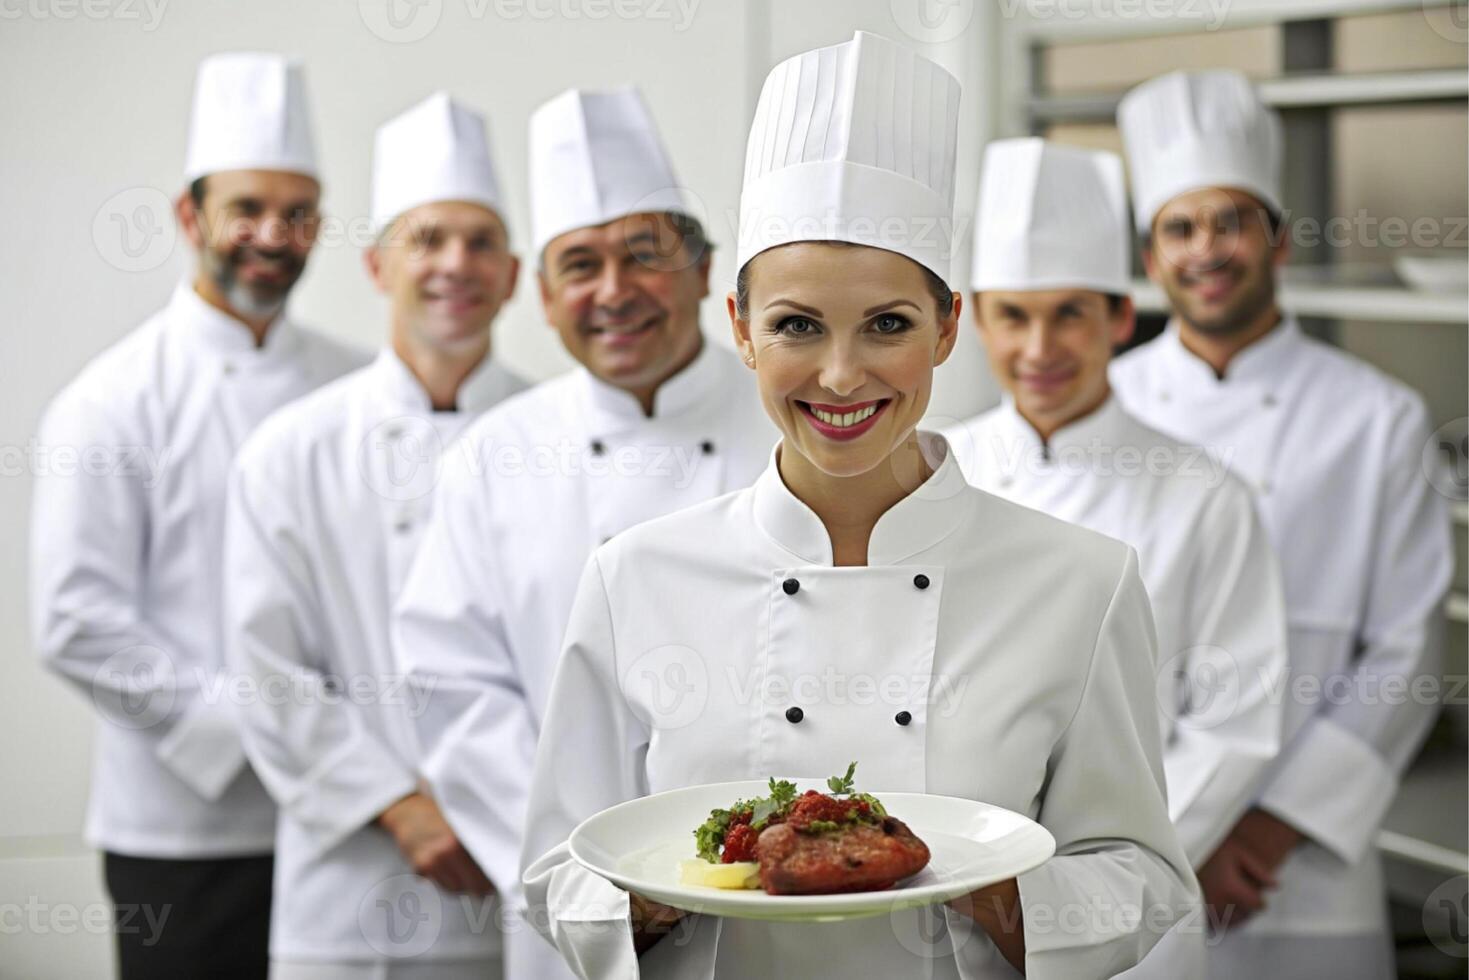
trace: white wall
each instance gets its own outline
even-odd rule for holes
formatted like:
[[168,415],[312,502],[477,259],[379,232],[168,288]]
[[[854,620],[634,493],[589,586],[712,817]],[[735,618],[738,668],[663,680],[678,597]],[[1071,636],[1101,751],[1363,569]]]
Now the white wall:
[[[95,859],[79,841],[93,729],[86,703],[37,666],[27,633],[25,546],[32,468],[26,452],[45,401],[91,357],[161,305],[186,266],[185,245],[169,247],[171,221],[165,202],[180,190],[185,121],[198,58],[221,49],[273,49],[301,56],[305,63],[325,176],[325,207],[343,229],[361,226],[367,208],[369,149],[374,126],[432,91],[442,87],[488,113],[494,151],[509,198],[513,235],[523,247],[528,229],[524,136],[528,113],[538,103],[568,86],[638,82],[647,96],[683,180],[708,208],[711,237],[723,246],[714,263],[715,292],[706,309],[705,330],[726,339],[722,295],[733,283],[733,220],[743,163],[743,139],[761,79],[778,57],[844,39],[858,26],[910,42],[933,39],[930,51],[966,82],[966,115],[960,156],[971,172],[992,122],[985,66],[994,31],[991,4],[959,3],[933,28],[916,28],[916,9],[932,0],[0,0],[0,977],[105,976],[109,961],[108,937],[83,925],[105,900]],[[341,240],[317,248],[293,307],[302,320],[369,346],[380,340],[382,305],[361,272],[359,246]],[[496,326],[498,351],[510,363],[538,379],[564,370],[569,362],[540,318],[531,280]],[[954,361],[940,374],[933,413],[966,415],[994,397],[969,329]],[[151,222],[154,250],[130,258],[123,250],[118,222]],[[969,212],[976,174],[967,171],[960,181],[961,213]],[[385,12],[391,2],[402,16],[395,32]],[[132,224],[134,247],[149,224]]]

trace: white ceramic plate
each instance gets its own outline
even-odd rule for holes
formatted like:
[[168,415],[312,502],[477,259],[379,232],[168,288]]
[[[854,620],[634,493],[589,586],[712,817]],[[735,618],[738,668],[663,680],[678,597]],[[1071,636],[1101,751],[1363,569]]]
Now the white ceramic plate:
[[[714,808],[727,808],[738,800],[767,795],[768,783],[754,780],[697,786],[662,793],[617,805],[582,822],[569,837],[570,854],[582,865],[624,889],[673,907],[703,914],[777,921],[831,921],[886,914],[894,910],[940,903],[1035,868],[1052,856],[1056,842],[1047,830],[1026,817],[1003,808],[970,800],[913,793],[873,791],[892,815],[907,824],[930,848],[931,860],[927,869],[885,891],[829,895],[776,896],[760,890],[736,891],[680,884],[679,862],[697,856],[693,834]],[[795,779],[799,790],[827,788],[822,780]]]

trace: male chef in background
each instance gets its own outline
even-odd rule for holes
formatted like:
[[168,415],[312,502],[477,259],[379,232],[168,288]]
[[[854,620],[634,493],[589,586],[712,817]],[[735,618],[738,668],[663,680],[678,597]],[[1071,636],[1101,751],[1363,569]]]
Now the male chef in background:
[[[1129,221],[1123,164],[1117,155],[1025,138],[992,142],[986,149],[975,234],[972,306],[991,368],[1005,392],[1003,403],[947,433],[968,480],[983,489],[1123,541],[1137,549],[1158,635],[1161,724],[1170,814],[1191,863],[1203,880],[1221,876],[1208,859],[1253,800],[1260,780],[1279,748],[1282,705],[1272,698],[1286,667],[1286,621],[1279,567],[1245,484],[1197,447],[1184,446],[1134,420],[1113,397],[1106,376],[1113,349],[1132,337]],[[1196,916],[1161,941],[1132,975],[1170,979],[1198,974],[1204,949],[1204,922]]]
[[[278,55],[231,53],[206,58],[198,71],[188,143],[185,190],[176,202],[177,220],[197,255],[197,268],[160,311],[92,361],[49,405],[38,436],[41,444],[103,448],[115,454],[140,446],[163,462],[150,478],[119,458],[103,472],[37,476],[32,524],[31,585],[35,642],[45,663],[91,697],[103,719],[97,738],[86,837],[104,852],[105,884],[117,910],[120,974],[125,979],[171,977],[262,977],[266,970],[275,808],[246,760],[224,671],[220,556],[228,472],[238,446],[268,412],[363,363],[364,357],[292,322],[284,309],[318,234],[320,189],[300,67]],[[157,937],[135,927],[142,909],[163,921]]]
[[[378,978],[482,978],[500,975],[501,937],[491,893],[508,882],[487,875],[457,840],[432,795],[421,786],[411,718],[416,704],[407,697],[389,645],[389,612],[427,520],[439,461],[468,421],[525,384],[491,357],[491,324],[515,287],[518,271],[482,117],[440,92],[384,124],[375,135],[371,221],[379,240],[365,252],[367,272],[388,301],[389,340],[373,364],[295,402],[263,423],[240,454],[231,485],[225,549],[227,646],[231,665],[257,694],[242,712],[248,756],[280,808],[271,949],[272,980],[351,980],[367,972]],[[415,922],[413,908],[433,918]]]
[[[485,869],[517,866],[534,737],[538,727],[581,571],[593,549],[629,526],[749,484],[766,464],[775,439],[752,379],[733,353],[706,340],[700,328],[699,303],[708,293],[710,247],[673,170],[647,107],[636,88],[567,91],[538,108],[529,123],[533,238],[543,310],[579,368],[508,400],[471,426],[445,466],[434,514],[395,613],[395,647],[427,702],[417,721],[429,783],[454,830]],[[547,944],[534,975],[554,975],[565,969]],[[509,949],[508,975],[521,976]]]
[[1277,696],[1284,700],[1283,749],[1249,811],[1237,822],[1209,862],[1216,874],[1200,874],[1207,901],[1238,906],[1210,960],[1213,977],[1376,978],[1393,976],[1393,953],[1375,836],[1402,776],[1437,714],[1436,698],[1422,696],[1440,672],[1439,629],[1453,562],[1447,505],[1425,478],[1422,453],[1433,426],[1419,394],[1374,367],[1304,334],[1294,316],[1277,304],[1277,276],[1290,251],[1281,197],[1281,124],[1243,77],[1230,71],[1168,74],[1136,88],[1117,112],[1131,168],[1135,212],[1147,270],[1168,295],[1175,314],[1163,335],[1115,362],[1111,379],[1125,406],[1143,421],[1182,440],[1210,445],[1251,486],[1282,565],[1289,625],[1289,680]]

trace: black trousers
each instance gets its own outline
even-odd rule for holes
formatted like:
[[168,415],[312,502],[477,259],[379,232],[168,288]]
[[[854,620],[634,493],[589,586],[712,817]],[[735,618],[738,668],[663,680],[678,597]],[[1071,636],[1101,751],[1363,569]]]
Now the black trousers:
[[268,942],[273,856],[208,859],[156,859],[104,854],[104,879],[115,909],[114,920],[121,980],[194,980],[198,978],[265,980],[268,970]]

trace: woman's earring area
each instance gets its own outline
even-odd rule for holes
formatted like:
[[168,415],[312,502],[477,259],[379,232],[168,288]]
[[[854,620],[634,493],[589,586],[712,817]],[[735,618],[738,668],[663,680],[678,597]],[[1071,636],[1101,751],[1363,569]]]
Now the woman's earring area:
[[754,367],[754,350],[747,348],[743,351],[742,358],[746,366]]

